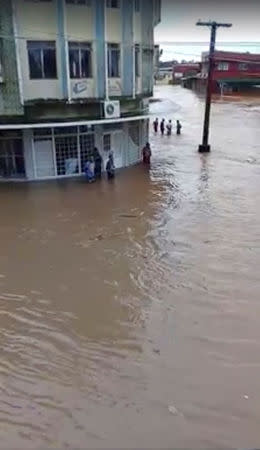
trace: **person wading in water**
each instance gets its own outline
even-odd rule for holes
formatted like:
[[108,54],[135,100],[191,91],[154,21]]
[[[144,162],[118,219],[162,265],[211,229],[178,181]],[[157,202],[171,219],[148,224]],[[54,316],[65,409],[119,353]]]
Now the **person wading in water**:
[[157,133],[158,131],[158,127],[159,123],[158,118],[156,118],[153,123],[154,132]]
[[182,126],[179,120],[177,120],[176,123],[176,134],[178,135],[182,134],[181,133]]
[[160,124],[160,130],[162,135],[164,135],[165,127],[165,119],[162,119],[161,123]]
[[142,153],[143,155],[143,163],[146,164],[150,164],[150,161],[152,153],[151,151],[150,144],[149,145],[148,141],[143,149]]
[[113,179],[115,176],[115,168],[113,155],[112,151],[109,155],[109,158],[106,165],[107,178],[109,179]]

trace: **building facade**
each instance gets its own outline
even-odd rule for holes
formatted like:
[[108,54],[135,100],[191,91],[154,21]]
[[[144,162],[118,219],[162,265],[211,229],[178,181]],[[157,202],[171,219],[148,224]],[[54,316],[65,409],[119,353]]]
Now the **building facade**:
[[181,79],[185,77],[195,75],[200,72],[201,67],[200,63],[174,63],[173,66],[172,70],[172,74],[173,84],[177,84],[181,83]]
[[154,63],[154,28],[160,20],[161,0],[0,0],[0,178],[42,179],[82,175],[84,167],[95,146],[99,149],[105,161],[111,149],[114,154],[116,168],[125,167],[140,160],[141,149],[148,136],[148,120],[147,116],[148,98],[152,95]]
[[[240,93],[259,92],[258,86],[260,85],[260,54],[220,51],[214,51],[214,66],[212,78],[212,92],[218,94],[227,94]],[[195,76],[187,77],[183,83],[185,87],[189,87],[198,91],[204,92],[206,90],[208,73],[208,52],[202,53],[201,72]]]

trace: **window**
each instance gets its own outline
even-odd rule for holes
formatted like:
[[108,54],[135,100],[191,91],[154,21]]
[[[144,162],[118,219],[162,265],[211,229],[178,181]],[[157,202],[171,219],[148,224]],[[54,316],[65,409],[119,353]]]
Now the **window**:
[[89,7],[91,6],[91,0],[66,0],[67,5],[68,4],[81,5],[85,5]]
[[135,47],[135,76],[138,77],[140,76],[140,48],[139,44],[136,44]]
[[139,147],[140,145],[140,129],[139,122],[134,121],[129,124],[129,137],[131,138],[135,145]]
[[225,62],[219,62],[217,66],[217,70],[221,71],[225,71],[229,70],[229,64]]
[[69,58],[70,74],[70,78],[92,78],[91,50],[91,44],[87,43],[73,42],[69,42]]
[[111,149],[111,134],[107,134],[109,133],[103,135],[103,149],[105,152],[109,152]]
[[120,77],[120,48],[119,44],[108,44],[107,54],[108,62],[108,77],[111,78],[116,78]]
[[244,71],[248,70],[248,64],[244,63],[239,63],[238,65],[238,69],[242,71]]
[[57,78],[56,55],[56,46],[55,41],[27,41],[27,45],[29,64],[30,79],[53,79]]
[[23,140],[18,138],[19,139],[10,139],[0,139],[0,178],[5,177],[25,177],[25,170],[23,150]]
[[120,0],[106,0],[106,4],[107,8],[120,8]]
[[66,175],[70,175],[74,174],[79,173],[78,147],[77,140],[77,135],[71,135],[73,136],[56,137],[55,140],[56,162],[57,166],[57,176]]
[[87,133],[89,134],[84,134],[80,135],[80,158],[81,168],[81,172],[84,172],[85,165],[90,156],[93,156],[94,147],[95,147],[94,137],[94,133]]
[[140,0],[135,0],[135,12],[140,12]]

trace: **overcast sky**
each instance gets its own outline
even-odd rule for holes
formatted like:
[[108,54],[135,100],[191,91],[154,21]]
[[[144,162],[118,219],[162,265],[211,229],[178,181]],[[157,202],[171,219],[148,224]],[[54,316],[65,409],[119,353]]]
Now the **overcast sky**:
[[[198,19],[205,20],[214,20],[224,22],[230,22],[234,25],[229,29],[219,29],[217,36],[218,48],[235,49],[239,51],[248,51],[260,53],[260,0],[162,0],[162,18],[161,23],[155,28],[155,41],[160,44],[164,51],[162,60],[173,59],[181,59],[186,57],[190,59],[198,59],[201,52],[208,48],[204,45],[197,45],[198,42],[208,42],[209,38],[209,28],[199,27],[195,25]],[[183,45],[186,41],[187,45]]]

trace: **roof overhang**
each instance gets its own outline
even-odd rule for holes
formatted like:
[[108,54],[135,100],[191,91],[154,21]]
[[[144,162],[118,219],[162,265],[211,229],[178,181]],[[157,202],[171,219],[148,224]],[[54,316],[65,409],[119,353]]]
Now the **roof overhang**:
[[66,122],[53,122],[29,123],[21,124],[23,123],[11,124],[0,124],[0,130],[11,130],[26,129],[45,128],[68,127],[87,125],[87,126],[98,125],[103,125],[117,123],[131,122],[134,121],[147,119],[151,116],[147,115],[138,115],[140,116],[135,116],[120,118],[109,119],[91,120],[76,121]]

